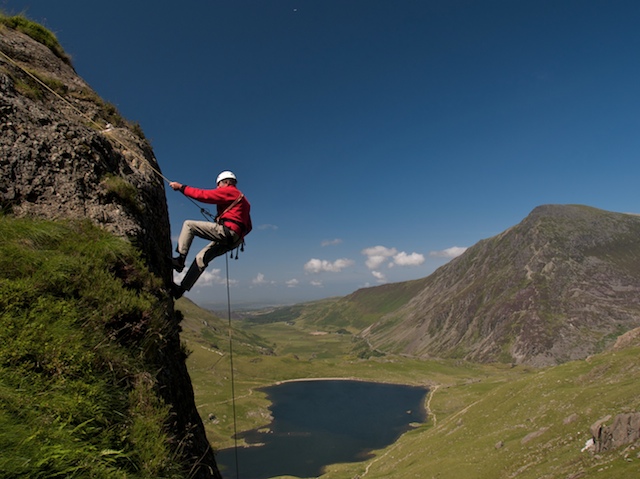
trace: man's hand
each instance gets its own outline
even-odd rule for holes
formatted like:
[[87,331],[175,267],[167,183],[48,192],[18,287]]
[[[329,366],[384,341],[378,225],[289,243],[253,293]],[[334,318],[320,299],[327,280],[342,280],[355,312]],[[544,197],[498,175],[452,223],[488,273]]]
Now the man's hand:
[[173,181],[169,183],[169,186],[174,190],[181,190],[183,186],[182,184],[178,182]]

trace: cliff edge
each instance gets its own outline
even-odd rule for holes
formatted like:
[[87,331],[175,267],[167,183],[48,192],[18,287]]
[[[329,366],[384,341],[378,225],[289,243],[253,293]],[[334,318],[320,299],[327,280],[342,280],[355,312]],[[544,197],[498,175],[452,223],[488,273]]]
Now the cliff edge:
[[[155,394],[171,409],[166,426],[173,438],[174,454],[190,469],[189,477],[202,478],[221,477],[195,405],[192,385],[185,365],[186,353],[181,349],[179,319],[168,291],[172,277],[168,259],[171,255],[170,227],[163,180],[155,157],[139,126],[126,121],[113,106],[105,102],[78,76],[69,60],[48,31],[20,17],[7,18],[0,15],[0,193],[1,216],[19,219],[44,219],[58,221],[88,220],[99,228],[133,245],[145,266],[160,285],[154,289],[156,314],[164,317],[163,337],[155,339],[153,360],[149,364],[149,381]],[[145,327],[146,312],[120,319],[119,330],[133,331]],[[113,342],[124,342],[123,335],[111,334]],[[114,267],[114,274],[126,279],[126,275]],[[124,284],[129,289],[136,287],[135,282]]]

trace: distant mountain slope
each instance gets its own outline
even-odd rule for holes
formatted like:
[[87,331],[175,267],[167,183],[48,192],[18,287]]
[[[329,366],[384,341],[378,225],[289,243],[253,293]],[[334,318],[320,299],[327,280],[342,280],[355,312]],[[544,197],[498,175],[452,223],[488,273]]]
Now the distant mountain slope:
[[433,356],[456,357],[479,361],[504,361],[543,366],[585,357],[608,346],[622,333],[640,325],[640,216],[609,212],[579,205],[544,205],[536,208],[519,224],[492,238],[481,241],[425,279],[424,288],[402,307],[387,314],[362,332],[372,347],[386,351],[424,357]]
[[360,289],[344,297],[331,298],[288,306],[274,308],[245,315],[244,319],[247,324],[282,322],[303,322],[318,328],[331,330],[342,329],[347,329],[356,334],[379,319],[388,312],[394,311],[408,302],[423,289],[425,279],[405,282],[381,285],[377,287]]
[[[219,352],[228,351],[229,345],[229,325],[227,320],[222,319],[212,312],[202,308],[185,297],[181,297],[176,303],[176,308],[180,313],[182,317],[180,324],[182,330],[181,339],[213,349]],[[235,353],[257,356],[274,354],[270,344],[263,338],[238,328],[234,325],[231,330]]]

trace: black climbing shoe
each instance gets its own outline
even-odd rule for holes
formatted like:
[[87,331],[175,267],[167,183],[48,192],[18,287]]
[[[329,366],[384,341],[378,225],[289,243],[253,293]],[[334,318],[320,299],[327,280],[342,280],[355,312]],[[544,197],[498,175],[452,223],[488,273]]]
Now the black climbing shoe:
[[183,295],[184,291],[183,287],[172,282],[171,287],[171,294],[175,300],[179,299]]
[[185,264],[185,256],[180,255],[180,256],[172,258],[172,268],[179,273],[183,271]]

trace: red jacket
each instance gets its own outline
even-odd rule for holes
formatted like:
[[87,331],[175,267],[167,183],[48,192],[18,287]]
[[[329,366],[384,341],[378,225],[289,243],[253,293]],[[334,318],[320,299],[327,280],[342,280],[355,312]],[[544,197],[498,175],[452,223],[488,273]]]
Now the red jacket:
[[205,203],[217,205],[217,212],[218,220],[241,237],[243,237],[252,230],[252,226],[250,214],[250,204],[245,196],[227,212],[224,211],[242,194],[233,184],[213,189],[200,189],[188,186],[185,186],[183,192],[186,196]]

